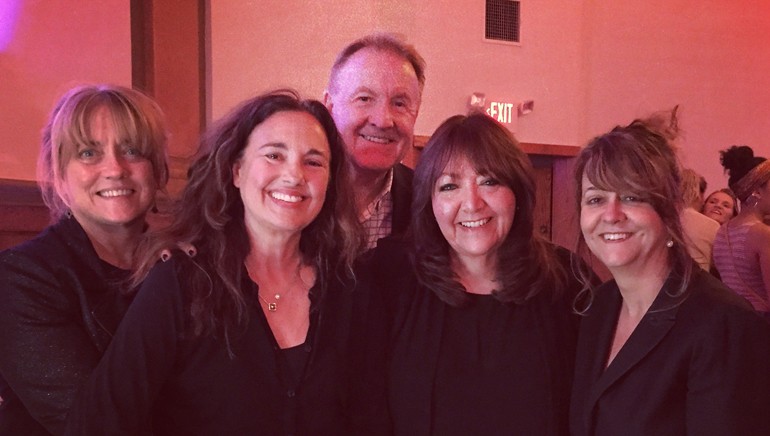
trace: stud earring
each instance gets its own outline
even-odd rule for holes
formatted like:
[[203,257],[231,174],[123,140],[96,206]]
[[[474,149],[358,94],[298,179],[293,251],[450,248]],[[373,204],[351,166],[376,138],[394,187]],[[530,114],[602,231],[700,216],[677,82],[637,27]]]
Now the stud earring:
[[672,248],[674,245],[674,241],[671,239],[669,239],[666,244],[666,245],[668,248]]

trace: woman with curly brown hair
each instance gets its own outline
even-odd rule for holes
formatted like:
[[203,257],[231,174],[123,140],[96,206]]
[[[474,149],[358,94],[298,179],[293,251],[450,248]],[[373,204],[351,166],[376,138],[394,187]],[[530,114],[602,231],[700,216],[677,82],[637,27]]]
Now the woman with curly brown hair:
[[[137,281],[147,276],[109,350],[81,394],[69,421],[71,434],[263,434],[344,434],[351,431],[353,409],[362,403],[348,396],[351,376],[349,343],[356,299],[348,291],[352,263],[363,242],[356,218],[345,173],[345,153],[332,119],[320,101],[302,100],[291,91],[264,94],[244,102],[214,127],[189,171],[189,181],[182,194],[172,225],[161,235],[145,246],[136,273]],[[163,249],[180,241],[194,245],[198,254],[169,256]]]

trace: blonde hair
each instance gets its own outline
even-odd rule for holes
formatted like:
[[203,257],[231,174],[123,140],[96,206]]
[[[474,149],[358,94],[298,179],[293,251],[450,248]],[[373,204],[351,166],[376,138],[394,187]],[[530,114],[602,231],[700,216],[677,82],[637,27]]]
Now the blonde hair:
[[166,152],[167,134],[164,115],[159,107],[151,98],[136,90],[114,85],[101,84],[80,86],[71,89],[60,98],[53,109],[43,130],[41,149],[37,167],[37,178],[43,199],[54,220],[61,218],[69,208],[61,194],[61,184],[66,166],[80,145],[87,144],[91,141],[90,123],[97,110],[105,107],[110,113],[118,136],[135,146],[143,156],[151,162],[156,183],[159,189],[163,189],[168,181],[168,169]]

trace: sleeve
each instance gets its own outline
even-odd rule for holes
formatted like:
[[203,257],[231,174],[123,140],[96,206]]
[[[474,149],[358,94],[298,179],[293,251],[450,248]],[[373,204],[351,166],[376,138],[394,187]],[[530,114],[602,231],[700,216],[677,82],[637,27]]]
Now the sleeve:
[[[0,261],[0,353],[0,373],[32,417],[52,433],[60,433],[63,427],[67,411],[78,387],[88,376],[97,363],[100,354],[93,344],[83,326],[82,313],[77,297],[54,272],[26,254],[12,250],[5,253]],[[25,413],[20,407],[17,413]]]
[[178,342],[184,331],[184,308],[173,260],[155,266],[141,287],[102,359],[88,380],[79,391],[67,418],[67,435],[133,435],[150,434],[150,418],[155,398],[173,369],[179,346]]
[[752,312],[736,310],[726,316],[723,323],[717,322],[705,329],[703,339],[693,352],[688,376],[687,411],[687,435],[715,434],[726,435],[770,434],[770,416],[766,411],[770,398],[770,325]]

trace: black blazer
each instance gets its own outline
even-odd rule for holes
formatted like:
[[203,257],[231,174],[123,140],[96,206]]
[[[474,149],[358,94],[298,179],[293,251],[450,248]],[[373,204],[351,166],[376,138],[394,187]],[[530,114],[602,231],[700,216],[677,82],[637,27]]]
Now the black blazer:
[[30,241],[0,253],[0,395],[4,399],[0,411],[0,434],[14,434],[35,435],[61,432],[67,412],[77,388],[87,377],[99,361],[130,302],[130,298],[121,294],[117,285],[109,276],[109,267],[101,262],[85,232],[74,218],[64,218]]
[[593,435],[656,436],[671,435],[770,435],[770,326],[754,313],[748,304],[711,276],[694,266],[695,274],[685,296],[676,298],[669,296],[677,290],[671,281],[667,282],[649,310],[611,364],[604,370],[621,304],[621,297],[614,280],[599,288],[592,305],[581,323],[570,416],[570,426],[573,436]]

